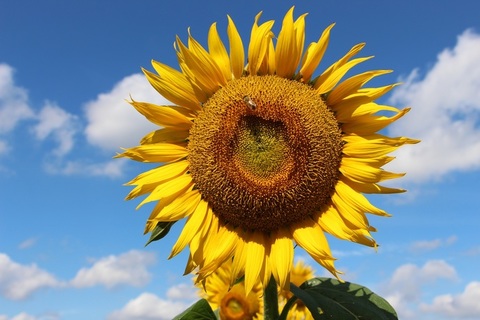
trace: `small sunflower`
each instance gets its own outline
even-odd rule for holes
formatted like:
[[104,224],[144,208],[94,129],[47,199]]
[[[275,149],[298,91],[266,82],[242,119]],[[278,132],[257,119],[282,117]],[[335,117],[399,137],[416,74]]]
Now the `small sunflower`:
[[[290,282],[298,287],[305,282],[315,277],[314,272],[312,267],[306,264],[300,259],[292,269],[290,275]],[[297,299],[290,309],[287,316],[287,320],[313,320],[313,317],[308,309],[305,305],[301,300]],[[290,291],[286,290],[280,288],[279,305],[283,308],[286,303],[293,295]]]
[[264,319],[263,312],[263,289],[259,281],[247,295],[243,281],[237,283],[231,286],[230,281],[232,273],[232,260],[229,260],[214,272],[201,283],[195,283],[200,290],[200,295],[208,301],[213,310],[218,310],[219,315],[221,320],[259,320]]
[[[153,87],[174,105],[160,106],[144,102],[131,101],[132,106],[160,128],[144,137],[138,146],[126,149],[119,156],[143,162],[160,163],[157,167],[141,174],[127,184],[134,186],[127,199],[149,194],[138,206],[151,202],[156,203],[146,225],[146,232],[151,232],[158,224],[186,219],[186,223],[169,257],[175,256],[188,245],[190,250],[186,274],[197,268],[199,281],[214,273],[223,263],[232,259],[231,285],[244,274],[246,292],[250,292],[258,280],[266,287],[272,275],[282,288],[287,288],[294,258],[294,243],[304,249],[311,257],[334,275],[338,275],[325,234],[376,248],[366,213],[388,216],[386,212],[370,204],[363,193],[396,193],[405,191],[378,185],[380,181],[400,177],[404,175],[385,171],[381,167],[394,158],[386,155],[403,145],[419,142],[405,137],[387,137],[377,132],[407,113],[409,108],[401,110],[390,106],[375,104],[375,100],[393,88],[394,84],[377,88],[363,87],[368,81],[391,70],[366,71],[339,82],[351,68],[372,57],[353,58],[365,45],[358,44],[318,76],[313,76],[328,45],[332,24],[304,51],[306,13],[294,20],[292,7],[285,16],[278,37],[272,31],[274,20],[259,24],[261,12],[255,18],[245,58],[243,42],[232,19],[228,17],[228,52],[213,23],[208,34],[208,49],[204,48],[189,33],[187,45],[177,37],[175,46],[180,71],[156,61],[151,62],[156,72],[143,71]],[[390,112],[392,116],[380,115],[376,112]]]

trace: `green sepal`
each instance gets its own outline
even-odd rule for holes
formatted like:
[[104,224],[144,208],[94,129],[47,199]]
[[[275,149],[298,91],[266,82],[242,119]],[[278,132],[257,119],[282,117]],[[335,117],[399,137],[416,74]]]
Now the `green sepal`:
[[[384,299],[365,287],[360,285],[348,282],[341,282],[335,279],[318,277],[307,281],[299,287],[291,284],[291,290],[294,295],[289,301],[286,306],[291,307],[296,298],[300,299],[310,311],[315,320],[333,319],[352,320],[398,320],[398,316],[392,306]],[[285,309],[279,319],[285,319],[287,312]]]
[[176,221],[172,221],[174,222],[158,222],[156,226],[152,232],[150,237],[145,246],[149,245],[151,242],[159,240],[166,236],[170,230],[172,226]]
[[208,303],[206,299],[201,299],[180,314],[176,316],[173,320],[216,320],[217,318],[215,314]]

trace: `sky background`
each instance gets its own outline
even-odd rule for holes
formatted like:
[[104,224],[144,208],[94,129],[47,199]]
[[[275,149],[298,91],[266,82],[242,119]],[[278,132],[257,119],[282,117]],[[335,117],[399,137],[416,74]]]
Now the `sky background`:
[[[412,111],[388,130],[388,134],[422,139],[422,144],[402,148],[389,169],[407,173],[406,177],[388,185],[409,189],[407,194],[368,197],[374,204],[393,214],[392,218],[371,217],[370,221],[379,231],[374,235],[380,246],[379,251],[329,237],[339,270],[345,271],[344,279],[365,285],[390,300],[402,319],[480,319],[480,221],[479,217],[480,141],[480,1],[418,1],[209,1],[48,1],[0,0],[0,320],[170,319],[196,300],[190,276],[182,276],[187,257],[184,252],[172,260],[166,260],[183,224],[177,224],[166,238],[145,248],[144,224],[152,208],[147,205],[135,212],[138,201],[123,201],[130,189],[122,184],[150,166],[111,158],[122,147],[133,146],[154,127],[136,113],[125,101],[131,94],[134,99],[160,103],[166,102],[148,84],[140,72],[141,66],[151,70],[151,58],[177,67],[173,43],[177,34],[185,41],[189,26],[194,37],[205,45],[209,26],[216,21],[219,32],[226,39],[227,14],[232,17],[246,44],[254,16],[263,9],[262,21],[274,19],[277,35],[285,12],[295,4],[295,18],[307,11],[307,43],[317,40],[324,28],[336,21],[320,72],[359,42],[368,43],[360,56],[376,55],[374,59],[355,67],[354,73],[375,69],[394,69],[393,73],[375,79],[371,84],[379,86],[400,81],[404,83],[379,101],[401,107],[412,106]],[[312,264],[320,277],[327,274],[298,249],[295,256]]]

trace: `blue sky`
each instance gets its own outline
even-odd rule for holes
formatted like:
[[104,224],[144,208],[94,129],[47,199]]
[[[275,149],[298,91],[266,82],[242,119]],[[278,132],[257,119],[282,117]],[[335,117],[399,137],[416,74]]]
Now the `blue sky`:
[[[248,39],[254,16],[263,9],[263,21],[275,19],[277,33],[284,14],[294,4],[296,16],[307,11],[307,42],[316,41],[325,27],[336,21],[322,70],[358,42],[367,42],[363,55],[376,55],[373,59],[355,68],[355,72],[371,69],[394,69],[393,73],[374,80],[373,85],[404,82],[381,101],[400,107],[411,106],[413,110],[387,132],[421,139],[423,143],[400,150],[390,169],[407,172],[406,177],[389,185],[409,188],[408,194],[369,197],[373,203],[393,214],[392,218],[371,217],[371,222],[378,230],[374,237],[381,245],[377,253],[359,245],[330,239],[339,269],[345,272],[345,279],[366,285],[388,299],[397,309],[402,319],[478,319],[480,293],[479,182],[480,174],[480,22],[478,15],[480,4],[476,1],[380,1],[255,1],[233,2],[168,1],[0,1],[0,320],[106,319],[110,320],[169,319],[196,299],[190,277],[182,276],[186,257],[184,253],[170,261],[166,260],[181,226],[175,226],[167,238],[146,248],[143,226],[151,208],[147,205],[135,212],[138,201],[123,201],[129,189],[121,185],[148,167],[111,158],[120,147],[132,146],[153,127],[133,111],[125,101],[130,94],[136,99],[161,103],[165,101],[149,86],[140,73],[140,67],[150,68],[151,58],[177,67],[173,46],[176,34],[186,40],[188,26],[195,37],[204,44],[209,25],[217,20],[220,32],[225,36],[227,13],[233,18],[243,38]],[[312,263],[300,249],[296,255]],[[320,267],[314,265],[318,275],[326,275]]]

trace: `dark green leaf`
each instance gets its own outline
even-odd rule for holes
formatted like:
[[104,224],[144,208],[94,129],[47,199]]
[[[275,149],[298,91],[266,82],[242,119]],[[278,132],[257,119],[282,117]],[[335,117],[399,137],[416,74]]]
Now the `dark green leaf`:
[[154,229],[151,234],[150,238],[146,244],[144,245],[146,246],[152,242],[155,241],[159,240],[166,236],[170,230],[171,227],[176,221],[172,222],[159,222]]
[[352,320],[398,320],[397,314],[391,305],[384,299],[367,288],[357,284],[346,282],[342,283],[337,280],[328,278],[315,278],[306,282],[299,288],[291,284],[291,292],[302,301],[310,311],[315,320],[333,319]]
[[179,315],[178,315],[172,320],[215,320],[217,319],[215,315],[207,301],[207,300],[203,299],[198,301],[193,305]]

